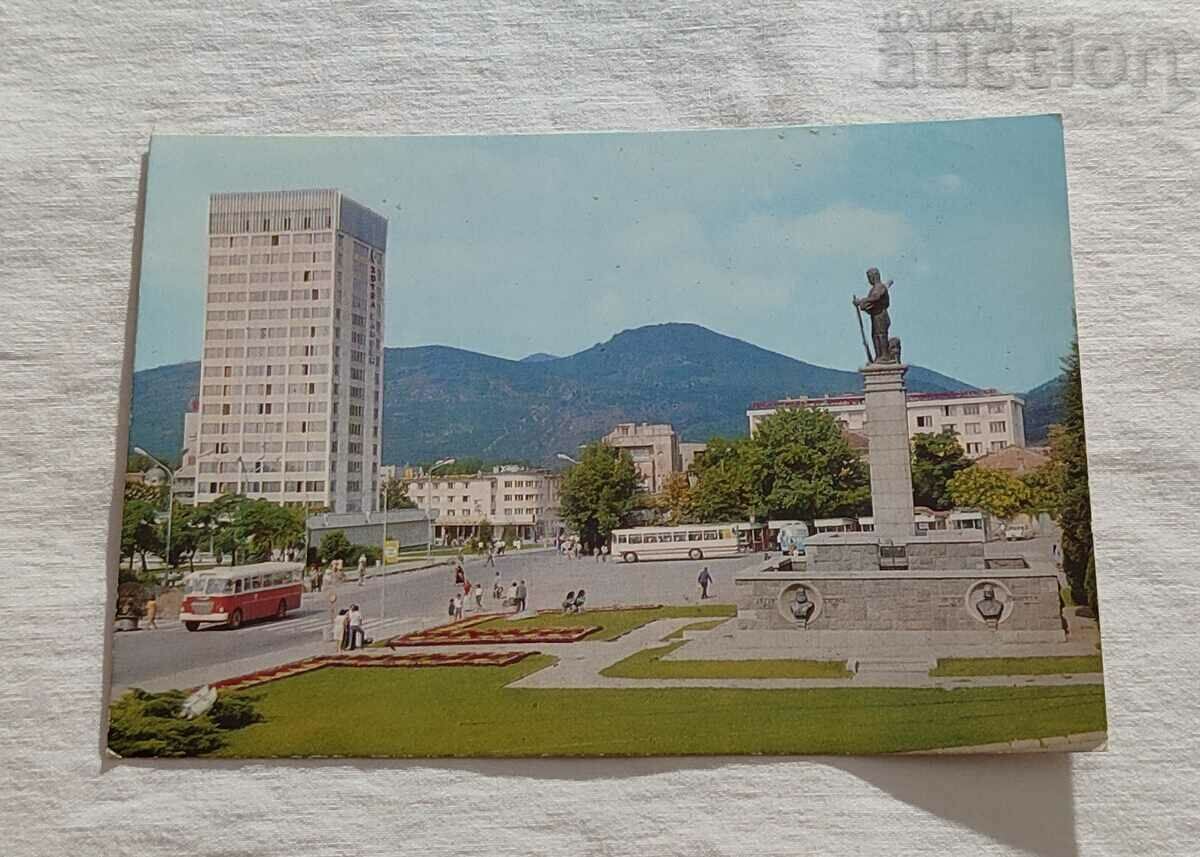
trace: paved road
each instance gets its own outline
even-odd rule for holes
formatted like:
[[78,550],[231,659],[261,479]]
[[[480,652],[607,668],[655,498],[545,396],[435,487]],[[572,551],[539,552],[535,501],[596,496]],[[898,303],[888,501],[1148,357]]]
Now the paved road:
[[[614,560],[601,564],[590,558],[568,560],[548,551],[500,557],[495,570],[474,559],[467,562],[467,578],[485,583],[484,610],[502,609],[491,597],[492,580],[498,570],[505,585],[517,578],[526,580],[531,609],[557,608],[567,590],[587,589],[589,607],[623,604],[698,602],[696,578],[702,565],[708,565],[715,581],[709,591],[717,601],[733,602],[734,588],[732,578],[737,569],[754,562],[756,557],[697,562],[686,560],[625,564]],[[161,630],[118,633],[114,635],[112,686],[127,687],[196,668],[217,665],[278,650],[292,649],[308,644],[318,647],[329,622],[328,585],[323,593],[305,593],[301,607],[282,621],[268,620],[247,625],[236,631],[215,627],[189,634],[178,622],[161,623]],[[368,635],[378,638],[446,622],[448,600],[454,594],[453,569],[442,567],[370,579],[360,588],[353,581],[336,586],[339,608],[357,602],[363,610]]]

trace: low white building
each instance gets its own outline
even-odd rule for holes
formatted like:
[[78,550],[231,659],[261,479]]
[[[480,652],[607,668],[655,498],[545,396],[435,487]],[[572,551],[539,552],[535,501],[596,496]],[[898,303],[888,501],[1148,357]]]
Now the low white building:
[[559,500],[561,476],[551,471],[498,468],[494,472],[463,475],[416,476],[404,479],[407,496],[421,509],[436,513],[435,538],[443,540],[474,537],[485,519],[493,525],[495,538],[499,538],[508,526],[514,528],[517,538],[528,540],[554,537],[560,525]]
[[[957,435],[967,457],[974,459],[1011,447],[1025,447],[1024,400],[1015,395],[989,389],[985,390],[944,393],[907,393],[907,403],[910,438],[917,434],[950,431]],[[860,394],[837,396],[790,398],[752,403],[746,412],[751,436],[761,421],[783,409],[816,408],[831,412],[848,431],[865,434],[866,413],[864,397]]]

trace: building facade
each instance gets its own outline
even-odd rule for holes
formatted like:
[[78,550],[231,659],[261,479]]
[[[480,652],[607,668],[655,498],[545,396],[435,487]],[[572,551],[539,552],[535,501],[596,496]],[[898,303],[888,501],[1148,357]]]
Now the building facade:
[[679,437],[670,424],[621,423],[601,439],[605,445],[628,452],[639,474],[643,490],[654,493],[661,492],[669,474],[683,471]]
[[185,422],[186,451],[180,478],[190,480],[197,505],[234,492],[283,504],[321,506],[337,513],[374,510],[378,493],[382,418],[382,376],[387,220],[333,189],[213,194],[209,201],[206,306],[198,413]]
[[500,468],[490,474],[415,476],[404,480],[408,497],[421,509],[435,515],[435,538],[443,542],[474,537],[485,519],[493,525],[495,538],[499,538],[507,527],[513,527],[517,538],[528,540],[554,537],[560,525],[560,501],[561,475],[550,471]]
[[353,513],[325,513],[308,517],[306,523],[309,535],[310,550],[319,550],[321,544],[325,538],[334,532],[342,532],[351,544],[371,545],[382,548],[385,537],[390,542],[396,542],[399,550],[427,546],[433,517],[423,510],[404,509],[399,510]]
[[[974,459],[1011,447],[1025,447],[1024,400],[1017,396],[989,389],[985,390],[941,393],[907,393],[907,408],[909,435],[952,431],[958,436],[967,457]],[[752,403],[747,412],[751,436],[762,420],[782,409],[795,408],[817,408],[830,412],[848,431],[860,433],[865,431],[866,410],[863,395],[845,395],[832,397],[793,398]]]

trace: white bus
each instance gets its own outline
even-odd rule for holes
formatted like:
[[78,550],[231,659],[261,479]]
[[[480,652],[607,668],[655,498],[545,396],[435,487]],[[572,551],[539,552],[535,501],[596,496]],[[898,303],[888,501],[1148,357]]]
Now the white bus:
[[734,557],[745,550],[746,538],[739,533],[737,524],[724,523],[720,524],[700,524],[669,527],[646,527],[613,530],[611,541],[611,553],[626,562],[636,562],[640,560],[687,559],[697,560],[709,558]]

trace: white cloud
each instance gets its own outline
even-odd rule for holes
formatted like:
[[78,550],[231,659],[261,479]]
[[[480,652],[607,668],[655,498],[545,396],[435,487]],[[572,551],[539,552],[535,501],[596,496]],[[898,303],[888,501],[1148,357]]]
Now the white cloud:
[[742,222],[737,230],[738,237],[745,245],[765,250],[786,246],[793,251],[808,256],[897,256],[909,250],[914,232],[902,215],[892,212],[838,203],[812,213],[792,218],[757,215]]
[[963,182],[959,175],[952,173],[948,173],[937,176],[934,180],[935,187],[944,192],[949,193],[956,193],[962,188]]

